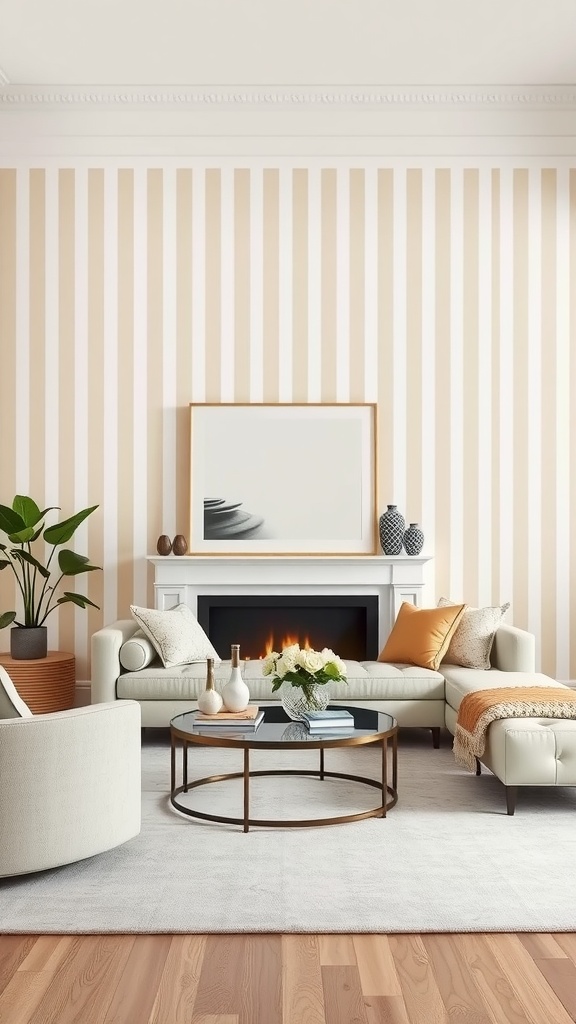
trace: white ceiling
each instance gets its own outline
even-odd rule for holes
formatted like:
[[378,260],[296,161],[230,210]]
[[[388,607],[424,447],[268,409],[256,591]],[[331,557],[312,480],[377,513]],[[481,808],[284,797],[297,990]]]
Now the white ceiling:
[[423,0],[305,0],[91,0],[0,0],[0,67],[10,85],[246,85],[250,84],[481,85],[563,85],[576,83],[576,0]]

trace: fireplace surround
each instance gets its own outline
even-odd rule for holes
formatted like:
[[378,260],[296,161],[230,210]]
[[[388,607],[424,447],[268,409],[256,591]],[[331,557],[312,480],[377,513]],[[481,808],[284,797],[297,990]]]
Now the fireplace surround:
[[239,643],[242,659],[262,658],[272,650],[279,651],[291,641],[320,650],[327,647],[337,652],[342,658],[359,661],[376,659],[378,655],[378,597],[374,595],[267,595],[258,596],[250,595],[198,595],[198,619],[217,652],[228,652],[232,643]]
[[154,568],[154,600],[156,609],[167,610],[180,603],[186,603],[202,622],[207,604],[201,599],[234,598],[267,599],[272,604],[281,604],[280,598],[296,600],[327,598],[345,604],[345,598],[376,598],[373,614],[376,619],[366,659],[375,655],[383,646],[402,602],[407,601],[421,607],[425,578],[425,567],[431,556],[222,556],[168,556],[149,556],[148,561]]

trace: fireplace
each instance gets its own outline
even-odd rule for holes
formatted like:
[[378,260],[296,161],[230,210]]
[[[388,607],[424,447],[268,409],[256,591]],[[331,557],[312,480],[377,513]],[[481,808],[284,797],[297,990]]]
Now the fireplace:
[[[149,556],[154,569],[154,600],[156,608],[166,610],[180,603],[186,603],[206,626],[205,612],[200,610],[203,601],[224,598],[223,607],[231,605],[232,629],[214,645],[223,658],[228,656],[230,643],[241,643],[241,654],[259,656],[261,652],[260,639],[245,641],[238,634],[238,614],[243,603],[254,616],[254,607],[266,610],[275,607],[281,620],[273,623],[274,634],[280,629],[280,642],[288,629],[287,618],[295,604],[303,611],[298,628],[291,631],[299,635],[302,627],[315,648],[327,645],[344,657],[342,644],[356,656],[362,645],[361,659],[375,657],[384,645],[402,602],[407,601],[421,607],[424,584],[423,569],[431,556],[227,556]],[[347,605],[351,616],[360,615],[355,601],[359,598],[371,608],[377,607],[377,637],[373,637],[373,611],[365,612],[370,622],[364,626],[357,617],[344,630],[344,634],[366,635],[364,643],[349,649],[347,640],[331,634],[327,640],[310,632],[314,605],[318,605],[329,619],[335,619],[337,605]],[[281,603],[282,599],[291,599],[292,606]],[[241,599],[238,606],[231,599]],[[213,629],[211,620],[206,631]],[[250,608],[249,600],[257,603]]]
[[378,627],[378,597],[373,595],[354,596],[343,595],[288,596],[269,595],[255,596],[227,596],[202,595],[198,597],[197,610],[198,619],[220,656],[226,658],[232,643],[239,643],[242,659],[256,659],[264,656],[270,648],[279,651],[288,643],[297,641],[318,650],[328,646],[343,658],[355,660],[375,660],[379,652]]

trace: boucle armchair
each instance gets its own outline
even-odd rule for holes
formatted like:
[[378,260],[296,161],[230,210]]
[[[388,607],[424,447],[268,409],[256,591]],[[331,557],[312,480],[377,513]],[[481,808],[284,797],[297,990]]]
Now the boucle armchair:
[[0,877],[34,872],[80,860],[110,849],[136,836],[140,830],[141,802],[141,754],[140,707],[136,701],[120,701],[34,716],[18,695],[7,673],[0,666]]

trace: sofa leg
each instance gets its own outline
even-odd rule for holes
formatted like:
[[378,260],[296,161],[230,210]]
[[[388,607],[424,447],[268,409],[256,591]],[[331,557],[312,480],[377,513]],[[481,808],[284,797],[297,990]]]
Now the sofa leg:
[[480,760],[476,757],[476,776],[479,776],[481,773],[481,764]]
[[440,727],[432,727],[431,729],[433,742],[433,746],[436,750],[440,747]]
[[514,815],[515,809],[518,790],[518,786],[506,786],[506,796],[507,814],[511,816]]

